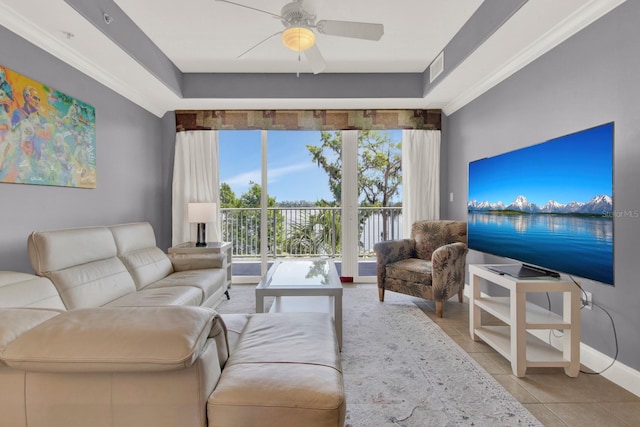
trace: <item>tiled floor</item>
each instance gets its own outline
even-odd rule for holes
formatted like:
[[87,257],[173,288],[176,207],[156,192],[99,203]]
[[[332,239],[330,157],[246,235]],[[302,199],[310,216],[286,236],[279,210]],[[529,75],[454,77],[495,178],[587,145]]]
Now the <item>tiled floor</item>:
[[[461,304],[454,298],[446,303],[444,318],[438,319],[435,315],[435,305],[430,301],[415,299],[417,305],[482,366],[535,416],[547,427],[567,426],[584,427],[596,426],[621,427],[640,426],[640,398],[599,375],[590,375],[581,373],[575,378],[566,377],[563,368],[529,368],[525,377],[519,378],[512,375],[510,363],[486,344],[472,341],[469,332],[469,306],[467,302]],[[487,315],[482,323],[499,322]],[[589,371],[583,366],[582,370]]]

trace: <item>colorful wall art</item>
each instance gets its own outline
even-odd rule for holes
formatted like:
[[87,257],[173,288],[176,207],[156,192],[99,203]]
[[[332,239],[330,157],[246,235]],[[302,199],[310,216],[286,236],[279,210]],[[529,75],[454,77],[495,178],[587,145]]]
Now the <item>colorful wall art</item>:
[[96,188],[96,160],[95,156],[96,140],[94,107],[0,65],[0,182],[41,185],[89,188]]

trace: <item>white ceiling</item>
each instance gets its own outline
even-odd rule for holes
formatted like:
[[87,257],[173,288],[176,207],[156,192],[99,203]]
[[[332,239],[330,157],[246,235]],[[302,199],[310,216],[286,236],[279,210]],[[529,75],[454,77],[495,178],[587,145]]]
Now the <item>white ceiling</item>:
[[[442,108],[448,115],[620,4],[625,0],[530,0],[497,31],[422,98],[348,99],[186,99],[177,95],[103,33],[62,0],[1,0],[0,24],[42,48],[158,116],[175,109],[296,108]],[[237,60],[239,54],[284,27],[280,21],[266,14],[211,0],[113,0],[183,73],[308,73],[310,69],[303,56],[299,63],[297,54],[284,48],[277,36]],[[327,63],[326,73],[422,73],[483,2],[478,0],[304,0],[304,7],[321,19],[383,23],[385,30],[383,38],[376,42],[317,34],[317,43]],[[287,0],[236,0],[241,3],[278,14]],[[112,0],[94,0],[107,5]]]
[[[214,0],[182,0],[178,9],[176,0],[115,0],[122,10],[135,21],[138,25],[173,62],[182,72],[297,72],[311,72],[304,58],[298,65],[297,53],[284,47],[279,37],[274,37],[242,58],[236,59],[244,51],[273,34],[284,29],[280,20],[266,14]],[[385,29],[385,35],[378,42],[317,34],[317,44],[327,63],[326,73],[341,72],[422,72],[481,4],[483,0],[448,1],[432,0],[375,1],[367,0],[303,0],[303,8],[321,19],[382,23]],[[234,1],[277,14],[289,0],[236,0]],[[429,16],[439,16],[437,20],[424,19]]]

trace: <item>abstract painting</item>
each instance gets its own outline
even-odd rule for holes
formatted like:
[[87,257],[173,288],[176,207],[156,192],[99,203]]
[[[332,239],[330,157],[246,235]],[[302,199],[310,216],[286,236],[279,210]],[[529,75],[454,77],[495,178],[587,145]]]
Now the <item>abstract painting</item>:
[[0,182],[54,186],[89,188],[96,188],[96,157],[95,108],[72,97],[0,65]]

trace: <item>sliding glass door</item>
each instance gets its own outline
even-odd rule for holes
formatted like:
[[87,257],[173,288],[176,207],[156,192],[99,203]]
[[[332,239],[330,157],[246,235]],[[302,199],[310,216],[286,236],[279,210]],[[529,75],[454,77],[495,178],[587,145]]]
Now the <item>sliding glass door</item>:
[[220,131],[221,226],[224,239],[234,243],[234,281],[256,282],[274,259],[289,257],[330,257],[335,258],[342,275],[361,281],[373,281],[375,277],[375,259],[372,246],[379,240],[397,236],[400,208],[400,172],[399,168],[400,132],[366,131],[325,132],[317,131]]

